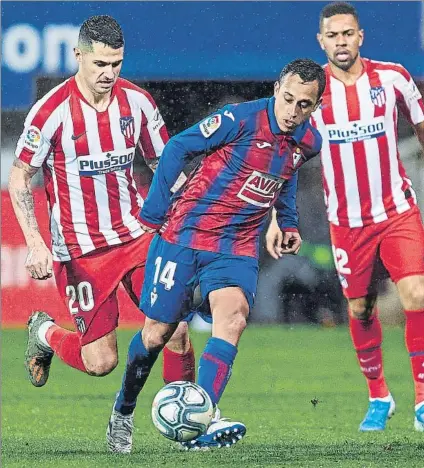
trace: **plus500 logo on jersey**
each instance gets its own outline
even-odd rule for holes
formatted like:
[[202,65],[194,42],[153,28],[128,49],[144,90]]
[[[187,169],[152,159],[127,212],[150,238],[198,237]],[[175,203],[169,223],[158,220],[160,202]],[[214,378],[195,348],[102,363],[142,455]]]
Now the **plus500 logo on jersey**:
[[255,170],[249,177],[239,192],[237,197],[249,203],[259,207],[270,207],[274,199],[275,195],[281,188],[283,184],[283,181],[270,175],[261,173]]
[[337,124],[328,125],[326,126],[328,133],[329,142],[335,144],[350,143],[379,137],[385,135],[384,117],[378,117],[369,122],[359,121],[350,122],[346,126],[342,127]]
[[135,152],[135,148],[126,153],[122,154],[122,150],[103,153],[94,155],[82,156],[77,158],[79,173],[80,176],[91,176],[105,174],[112,172],[124,170],[129,167],[130,167],[134,160]]

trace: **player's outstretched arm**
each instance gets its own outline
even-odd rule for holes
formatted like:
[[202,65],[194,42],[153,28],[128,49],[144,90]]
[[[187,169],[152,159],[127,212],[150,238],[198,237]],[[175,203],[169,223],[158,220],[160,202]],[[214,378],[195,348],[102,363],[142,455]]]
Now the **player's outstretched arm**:
[[38,168],[29,165],[18,159],[15,159],[10,174],[8,187],[13,207],[20,226],[22,230],[29,250],[25,265],[26,268],[34,279],[43,280],[52,277],[52,266],[53,262],[52,255],[45,243],[40,233],[34,210],[34,201],[31,186],[31,180],[36,173]]

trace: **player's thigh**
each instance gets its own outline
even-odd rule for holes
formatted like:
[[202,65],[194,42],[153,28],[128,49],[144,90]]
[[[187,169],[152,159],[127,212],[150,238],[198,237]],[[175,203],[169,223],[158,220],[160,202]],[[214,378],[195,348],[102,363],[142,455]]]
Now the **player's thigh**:
[[374,225],[364,227],[352,228],[330,224],[330,232],[333,256],[340,283],[343,289],[344,295],[348,298],[361,298],[369,295],[375,292],[375,280],[377,276],[378,263],[378,252],[380,239]]
[[246,311],[246,317],[253,306],[257,285],[259,268],[257,259],[252,257],[218,254],[211,252],[198,252],[198,264],[200,267],[197,274],[200,285],[200,290],[204,303],[202,308],[209,306],[214,319],[217,312],[221,310],[223,304],[225,303],[227,311],[231,309]]
[[385,231],[381,241],[380,252],[381,259],[392,280],[396,283],[403,278],[411,276],[417,276],[424,275],[424,229],[418,207],[415,207],[410,210],[393,218]]
[[144,281],[146,263],[149,249],[151,242],[154,238],[154,234],[146,233],[131,242],[130,251],[127,255],[133,258],[131,268],[125,275],[122,280],[122,283],[127,293],[137,307],[139,306],[142,286]]
[[117,327],[119,312],[116,292],[120,279],[115,270],[107,267],[107,262],[103,262],[100,256],[96,256],[89,261],[77,259],[62,263],[55,262],[54,269],[56,282],[59,293],[67,308],[74,323],[82,345],[93,342],[108,334]]
[[397,286],[399,293],[400,300],[404,309],[410,311],[420,311],[424,309],[424,275],[413,275],[404,277],[397,282]]
[[140,308],[146,316],[153,320],[166,323],[175,323],[183,320],[189,311],[192,295],[192,279],[196,271],[194,250],[166,242],[158,234],[152,241],[148,254],[145,271],[145,277],[141,295]]

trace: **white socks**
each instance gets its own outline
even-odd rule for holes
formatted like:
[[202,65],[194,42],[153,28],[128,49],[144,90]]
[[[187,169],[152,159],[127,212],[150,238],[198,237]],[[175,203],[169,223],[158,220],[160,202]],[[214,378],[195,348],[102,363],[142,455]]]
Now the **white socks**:
[[47,331],[54,323],[54,322],[49,320],[41,324],[38,330],[38,336],[41,342],[46,348],[51,349],[51,348],[46,339],[46,335]]

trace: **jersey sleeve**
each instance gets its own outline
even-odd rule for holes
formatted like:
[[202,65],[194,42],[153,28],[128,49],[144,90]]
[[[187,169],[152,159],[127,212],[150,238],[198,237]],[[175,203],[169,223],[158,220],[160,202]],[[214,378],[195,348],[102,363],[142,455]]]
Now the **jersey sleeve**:
[[413,79],[407,70],[398,64],[397,69],[399,69],[394,85],[395,86],[397,102],[401,111],[411,124],[415,125],[424,121],[424,105],[422,96]]
[[168,134],[164,120],[155,102],[148,92],[144,91],[143,94],[147,99],[143,99],[141,107],[142,115],[142,122],[140,136],[137,145],[147,165],[152,168],[156,167],[158,160],[162,154],[164,148],[169,139]]
[[151,186],[140,215],[141,223],[156,229],[162,225],[169,207],[172,194],[171,190],[186,164],[196,157],[202,154],[207,154],[224,146],[237,138],[241,125],[241,121],[237,114],[237,106],[230,105],[223,108],[170,139],[165,147],[154,176]]
[[298,213],[296,203],[298,179],[298,172],[296,172],[291,179],[288,180],[283,186],[275,204],[278,225],[282,231],[297,231],[298,225]]
[[37,102],[28,114],[24,124],[24,129],[17,143],[15,152],[15,156],[24,162],[34,167],[41,167],[50,152],[55,131],[60,126],[57,117],[57,113],[50,114],[48,118],[46,116],[46,110]]

